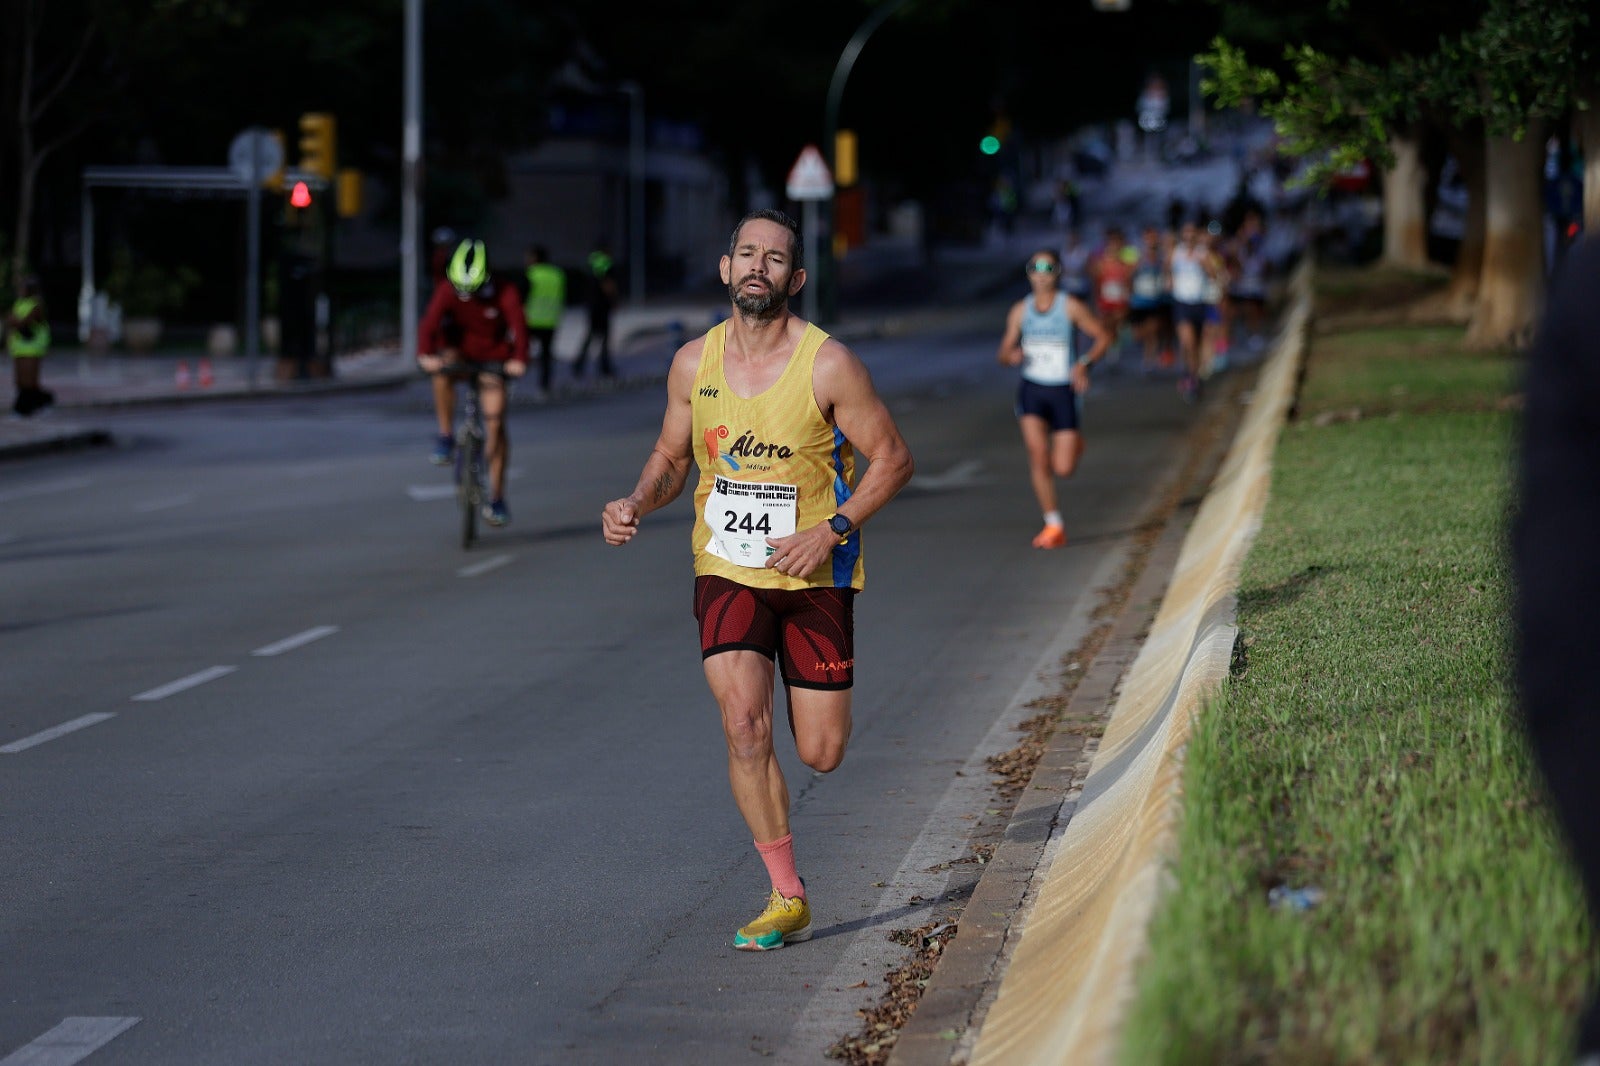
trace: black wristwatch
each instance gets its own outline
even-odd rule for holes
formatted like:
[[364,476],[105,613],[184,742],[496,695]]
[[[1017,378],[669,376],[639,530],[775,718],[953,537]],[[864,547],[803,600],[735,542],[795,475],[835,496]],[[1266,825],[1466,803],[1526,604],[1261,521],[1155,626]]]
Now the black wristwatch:
[[854,527],[850,519],[840,513],[835,513],[828,518],[827,523],[832,532],[839,536],[840,542],[844,544]]

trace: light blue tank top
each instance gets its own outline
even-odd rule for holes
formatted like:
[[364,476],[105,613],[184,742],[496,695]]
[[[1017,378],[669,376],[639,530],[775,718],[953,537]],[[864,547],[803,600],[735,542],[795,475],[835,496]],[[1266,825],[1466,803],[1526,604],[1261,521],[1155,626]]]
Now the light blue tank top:
[[1040,312],[1031,296],[1027,299],[1021,325],[1021,345],[1024,355],[1022,374],[1025,379],[1041,385],[1062,385],[1070,383],[1070,373],[1075,356],[1073,350],[1073,331],[1067,308],[1068,295],[1058,291],[1049,309]]

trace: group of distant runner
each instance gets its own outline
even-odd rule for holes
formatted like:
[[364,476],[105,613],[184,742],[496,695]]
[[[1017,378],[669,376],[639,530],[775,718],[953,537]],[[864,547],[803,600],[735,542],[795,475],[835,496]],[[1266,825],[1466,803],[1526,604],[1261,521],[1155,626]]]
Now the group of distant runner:
[[1179,389],[1187,400],[1197,399],[1204,380],[1225,366],[1235,343],[1257,352],[1263,345],[1270,268],[1263,211],[1247,207],[1230,233],[1215,219],[1180,218],[1175,225],[1145,224],[1135,235],[1117,225],[1108,226],[1098,244],[1085,243],[1079,230],[1068,231],[1061,253],[1063,291],[1086,302],[1113,338],[1106,358],[1115,363],[1129,350],[1138,351],[1140,372],[1148,376],[1169,369],[1177,371]]
[[1097,245],[1087,245],[1077,227],[1068,230],[1063,248],[1043,247],[1031,255],[1024,269],[1032,292],[1011,306],[997,353],[1000,364],[1022,368],[1015,408],[1027,455],[1030,480],[1044,523],[1032,546],[1047,549],[1064,547],[1068,540],[1054,482],[1073,475],[1082,452],[1081,403],[1090,386],[1089,368],[1104,361],[1116,365],[1127,349],[1139,352],[1139,370],[1145,376],[1172,369],[1184,400],[1197,402],[1205,379],[1224,367],[1235,342],[1254,352],[1263,347],[1270,264],[1262,209],[1246,203],[1230,233],[1217,221],[1174,216],[1167,228],[1147,223],[1134,240],[1122,226],[1109,225]]

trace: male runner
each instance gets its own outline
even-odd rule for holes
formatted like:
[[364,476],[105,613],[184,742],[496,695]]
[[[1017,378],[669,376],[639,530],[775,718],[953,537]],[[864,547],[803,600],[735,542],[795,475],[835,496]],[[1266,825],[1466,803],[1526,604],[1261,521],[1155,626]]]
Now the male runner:
[[1166,275],[1166,253],[1162,243],[1162,233],[1153,223],[1144,227],[1132,277],[1128,321],[1131,331],[1141,347],[1141,374],[1148,375],[1157,369],[1162,346],[1170,343],[1171,326],[1169,285]]
[[[781,668],[791,730],[800,760],[820,773],[840,766],[850,736],[853,671],[853,598],[864,582],[860,527],[908,482],[914,469],[911,453],[861,361],[843,344],[791,313],[788,303],[806,281],[798,225],[782,212],[763,209],[741,219],[719,269],[732,301],[732,317],[677,351],[670,366],[663,428],[631,494],[604,505],[601,528],[607,544],[626,545],[638,531],[641,517],[676,500],[698,465],[692,545],[704,672],[721,714],[733,794],[773,886],[764,911],[734,934],[735,948],[766,951],[811,937],[811,917],[806,888],[797,872],[789,816],[789,792],[773,747],[774,659]],[[857,482],[856,452],[869,461]]]

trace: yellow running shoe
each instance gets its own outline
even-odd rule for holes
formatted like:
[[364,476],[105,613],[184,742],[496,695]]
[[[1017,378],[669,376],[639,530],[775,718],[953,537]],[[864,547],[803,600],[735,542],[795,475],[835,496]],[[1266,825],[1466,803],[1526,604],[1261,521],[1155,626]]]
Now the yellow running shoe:
[[780,948],[787,944],[808,940],[812,936],[810,910],[805,897],[785,897],[775,887],[771,893],[766,908],[759,916],[736,932],[734,946],[740,950],[762,951]]

